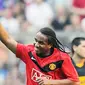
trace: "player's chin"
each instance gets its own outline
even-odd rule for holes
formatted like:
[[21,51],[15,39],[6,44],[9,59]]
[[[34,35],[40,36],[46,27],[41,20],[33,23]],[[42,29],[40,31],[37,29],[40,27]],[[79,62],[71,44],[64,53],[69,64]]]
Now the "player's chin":
[[36,48],[35,47],[35,52],[38,54],[40,54],[40,50]]

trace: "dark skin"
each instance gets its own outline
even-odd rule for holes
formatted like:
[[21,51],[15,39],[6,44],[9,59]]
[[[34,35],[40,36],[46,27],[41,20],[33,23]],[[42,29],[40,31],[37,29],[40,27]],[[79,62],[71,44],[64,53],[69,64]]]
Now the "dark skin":
[[40,32],[39,31],[36,35],[35,40],[35,50],[37,55],[41,57],[45,57],[51,54],[51,49],[52,45],[48,43],[48,37]]
[[[39,31],[36,35],[35,40],[36,41],[35,44],[35,48],[36,54],[41,55],[42,53],[42,56],[48,56],[49,55],[51,51],[49,50],[53,47],[52,46],[51,44],[48,44],[48,40],[47,36],[43,34],[40,32]],[[16,54],[17,44],[18,44],[7,32],[1,24],[0,25],[0,38],[3,44],[10,50],[15,54]],[[49,79],[51,80],[44,78],[38,78],[37,81],[39,85],[49,85],[47,84],[52,85],[80,85],[80,83],[79,82],[75,82],[69,79],[55,80],[57,79]]]

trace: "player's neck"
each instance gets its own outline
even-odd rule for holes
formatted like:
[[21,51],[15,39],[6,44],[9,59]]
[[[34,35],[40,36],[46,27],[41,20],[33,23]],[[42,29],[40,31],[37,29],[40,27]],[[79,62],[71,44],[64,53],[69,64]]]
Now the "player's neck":
[[74,54],[72,58],[76,64],[81,63],[85,63],[85,59],[80,57],[81,56],[79,56],[75,54]]
[[52,55],[52,54],[54,50],[55,49],[51,49],[50,51],[49,49],[49,52],[41,54],[39,54],[37,55],[41,58],[44,58],[49,56]]

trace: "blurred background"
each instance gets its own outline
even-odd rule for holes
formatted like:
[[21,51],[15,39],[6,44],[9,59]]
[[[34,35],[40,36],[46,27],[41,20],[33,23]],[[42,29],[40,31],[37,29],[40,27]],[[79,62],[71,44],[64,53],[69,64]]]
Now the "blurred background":
[[[83,0],[0,0],[0,23],[2,23],[5,28],[9,33],[9,34],[13,36],[15,40],[21,43],[26,44],[34,43],[34,37],[36,33],[39,29],[47,26],[54,30],[56,33],[57,38],[59,39],[64,46],[66,46],[66,50],[69,51],[70,49],[70,43],[73,38],[77,36],[85,36],[85,1]],[[11,52],[0,42],[0,79],[0,85],[25,85],[26,78],[25,77],[25,66],[23,62],[16,58],[14,54]]]

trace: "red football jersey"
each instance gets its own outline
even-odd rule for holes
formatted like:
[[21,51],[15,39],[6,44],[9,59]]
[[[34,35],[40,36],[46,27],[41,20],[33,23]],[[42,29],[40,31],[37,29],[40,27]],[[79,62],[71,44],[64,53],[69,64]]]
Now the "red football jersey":
[[[22,44],[18,44],[17,47],[16,56],[22,60],[26,65],[26,71],[27,81],[27,85],[38,85],[37,81],[35,80],[39,77],[46,77],[48,79],[57,79],[55,80],[60,79],[69,79],[73,81],[79,81],[77,72],[76,71],[72,63],[70,58],[67,54],[62,52],[55,48],[53,54],[50,56],[45,57],[47,58],[40,58],[40,57],[36,55],[36,53],[34,49],[34,45],[30,45],[26,46]],[[46,72],[41,70],[32,60],[32,59],[36,60],[42,69],[43,67],[47,69]],[[31,52],[34,57],[34,58],[29,56],[29,52]],[[62,61],[63,61],[62,65],[60,66],[59,62]]]

